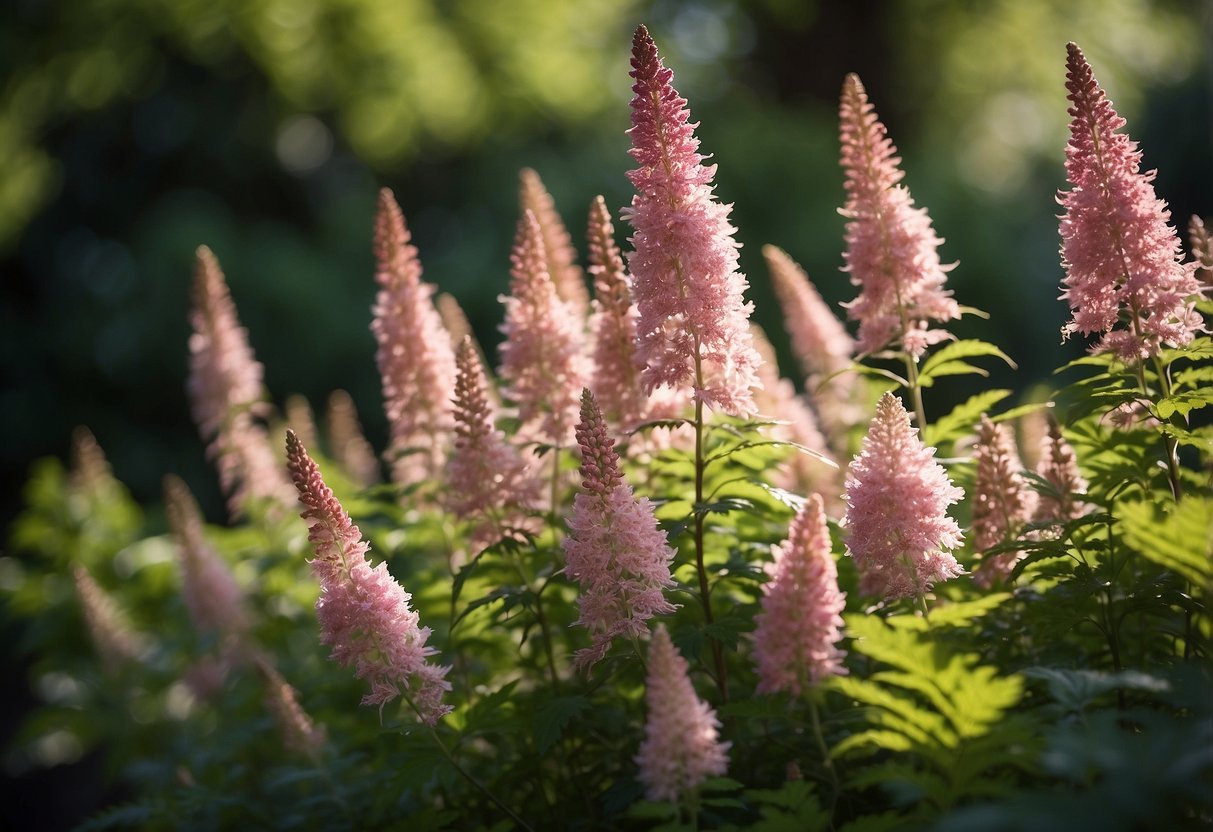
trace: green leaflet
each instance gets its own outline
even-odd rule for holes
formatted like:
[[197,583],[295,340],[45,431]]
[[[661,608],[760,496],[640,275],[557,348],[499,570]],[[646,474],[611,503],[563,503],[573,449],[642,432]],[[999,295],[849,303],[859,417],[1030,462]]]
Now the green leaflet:
[[1134,503],[1122,502],[1116,505],[1115,514],[1121,521],[1125,540],[1129,546],[1148,559],[1176,572],[1200,587],[1207,588],[1213,581],[1213,500],[1192,495],[1165,509],[1151,503],[1141,502]]

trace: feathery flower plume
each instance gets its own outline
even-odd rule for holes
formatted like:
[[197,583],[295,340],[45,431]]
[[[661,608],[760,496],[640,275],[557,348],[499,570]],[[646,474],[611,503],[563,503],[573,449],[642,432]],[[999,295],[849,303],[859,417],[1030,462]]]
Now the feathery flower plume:
[[122,664],[138,661],[146,652],[149,646],[146,637],[135,630],[125,612],[118,604],[115,599],[99,586],[84,566],[76,563],[73,567],[73,578],[86,624],[97,651],[107,672],[115,672]]
[[593,386],[605,416],[614,423],[627,429],[646,419],[647,397],[640,385],[641,366],[636,356],[636,307],[632,300],[631,283],[614,237],[614,228],[604,198],[598,195],[591,204],[587,228],[587,246],[594,291],[594,310],[590,326],[594,338],[593,357],[594,363]]
[[1191,255],[1198,265],[1196,275],[1199,280],[1207,286],[1213,283],[1213,238],[1203,219],[1197,215],[1193,215],[1190,219],[1188,228],[1189,232]]
[[326,419],[328,444],[334,459],[355,484],[364,488],[379,482],[380,478],[379,464],[372,448],[362,431],[354,401],[347,391],[339,389],[331,393],[327,402]]
[[852,460],[845,486],[847,545],[860,573],[860,592],[889,600],[925,594],[935,582],[962,575],[962,568],[948,551],[961,545],[962,533],[954,520],[946,514],[946,507],[962,499],[963,491],[953,485],[944,469],[933,460],[935,449],[923,446],[900,399],[888,392],[880,400],[859,454]]
[[318,759],[327,739],[327,732],[323,726],[318,726],[301,706],[298,700],[298,693],[266,659],[258,659],[257,664],[265,685],[265,705],[278,724],[284,747],[291,752],[305,755],[314,760]]
[[451,341],[431,300],[435,287],[421,280],[421,265],[402,213],[390,189],[383,188],[379,193],[374,235],[376,266],[375,278],[380,287],[376,296],[371,327],[377,342],[376,361],[380,372],[390,439],[385,456],[391,465],[393,481],[402,486],[432,480],[443,465],[453,424],[449,396],[456,376]]
[[541,229],[533,213],[527,209],[519,222],[511,258],[510,295],[499,298],[505,305],[505,319],[501,328],[506,338],[500,347],[500,375],[507,385],[506,395],[517,403],[522,424],[521,435],[564,446],[571,437],[578,411],[577,394],[589,376],[584,349],[582,325],[567,304],[560,300],[547,270]]
[[960,308],[944,288],[947,273],[955,264],[941,265],[937,249],[943,242],[936,234],[926,209],[916,207],[908,189],[899,183],[904,176],[896,150],[873,107],[858,76],[852,73],[844,81],[840,106],[841,163],[846,175],[847,202],[840,212],[847,219],[845,265],[852,284],[861,288],[858,296],[846,305],[849,319],[859,321],[858,348],[863,353],[874,353],[892,342],[911,356],[919,357],[929,346],[950,337],[946,330],[929,328],[932,321],[946,321],[960,317]]
[[72,430],[71,447],[71,466],[70,481],[73,489],[94,493],[105,491],[116,482],[113,473],[104,452],[93,433],[87,426],[80,425]]
[[[832,455],[818,427],[816,416],[801,397],[797,396],[793,384],[780,376],[775,350],[758,324],[752,324],[752,341],[762,359],[757,376],[762,386],[755,394],[755,402],[761,414],[786,423],[773,425],[767,430],[773,439],[795,443],[831,461]],[[840,505],[841,484],[838,467],[796,449],[776,475],[774,485],[799,493],[821,492],[827,495],[832,509]]]
[[766,567],[770,579],[763,587],[762,608],[756,617],[756,628],[753,634],[754,654],[760,681],[757,690],[761,693],[786,691],[797,697],[831,675],[844,675],[848,672],[842,663],[845,653],[836,646],[842,637],[842,612],[845,606],[845,594],[839,590],[823,503],[820,495],[813,493],[793,520],[785,540],[772,548],[773,562]]
[[581,470],[583,491],[575,496],[568,537],[562,542],[566,557],[565,573],[581,585],[579,623],[592,633],[592,646],[576,652],[574,660],[579,669],[587,670],[605,656],[613,640],[620,637],[638,638],[647,632],[647,620],[655,615],[671,614],[676,609],[664,596],[663,589],[675,585],[669,570],[675,554],[657,523],[652,505],[647,498],[634,497],[631,487],[625,484],[618,465],[619,459],[593,393],[587,389],[582,392],[581,419],[575,432],[582,454]]
[[689,678],[687,663],[674,646],[664,626],[659,624],[653,634],[648,654],[648,670],[646,682],[646,700],[648,711],[645,737],[635,761],[639,767],[639,779],[645,788],[647,798],[652,801],[677,802],[710,777],[725,775],[728,763],[727,753],[731,743],[718,741],[720,723],[713,709],[697,696]]
[[285,416],[287,426],[297,434],[305,445],[315,447],[319,446],[318,434],[316,428],[314,413],[306,397],[301,394],[290,394],[285,401]]
[[[976,470],[972,504],[971,527],[975,551],[981,552],[1013,539],[1032,517],[1037,505],[1036,493],[1030,488],[1021,473],[1022,468],[1012,435],[1005,425],[995,423],[983,414],[980,421],[974,455]],[[989,587],[1007,578],[1023,553],[1015,550],[984,557],[975,575],[978,584]]]
[[1087,506],[1075,497],[1087,493],[1088,484],[1079,471],[1076,456],[1072,446],[1065,440],[1056,419],[1050,418],[1048,432],[1042,441],[1037,473],[1052,486],[1057,495],[1041,493],[1037,504],[1035,520],[1055,520],[1064,522],[1079,517],[1087,511]]
[[183,599],[195,627],[200,633],[218,633],[237,643],[246,636],[251,623],[250,615],[244,595],[226,562],[204,537],[202,515],[186,483],[174,475],[167,475],[164,480],[165,506],[170,528],[176,545],[181,573]]
[[584,322],[589,311],[590,301],[581,268],[576,264],[577,256],[572,243],[571,236],[556,210],[555,203],[536,170],[525,168],[520,173],[519,209],[521,213],[529,211],[534,215],[540,228],[545,256],[545,268],[552,280],[559,298],[577,314],[577,320]]
[[234,518],[243,515],[252,503],[265,499],[287,506],[294,499],[259,418],[267,414],[263,383],[263,369],[249,346],[246,329],[239,325],[235,306],[217,260],[205,245],[196,251],[191,320],[193,331],[189,339],[190,367],[187,389],[193,415],[204,441],[208,441],[208,453],[216,462],[222,489],[229,499],[229,509]]
[[[1194,275],[1196,263],[1181,263],[1180,243],[1165,202],[1157,198],[1152,184],[1157,172],[1139,173],[1141,152],[1127,134],[1118,131],[1127,123],[1114,110],[1078,45],[1067,44],[1067,83],[1071,135],[1066,150],[1066,171],[1071,190],[1058,193],[1064,212],[1060,223],[1062,265],[1065,270],[1063,298],[1068,301],[1073,319],[1063,327],[1062,335],[1104,333],[1092,352],[1113,352],[1124,361],[1133,362],[1156,355],[1163,344],[1182,347],[1203,327],[1191,297],[1201,289]],[[1114,328],[1124,311],[1128,328]]]
[[436,296],[436,305],[443,325],[449,334],[452,348],[456,350],[465,337],[474,335],[470,322],[455,296],[443,291]]
[[473,521],[472,545],[478,551],[504,537],[535,529],[535,524],[528,514],[538,503],[541,487],[517,452],[494,426],[495,416],[486,389],[486,382],[477,349],[469,336],[460,346],[456,355],[457,369],[454,402],[454,447],[447,464],[447,508],[463,519]]
[[371,685],[361,704],[382,706],[395,697],[403,694],[424,722],[433,726],[451,709],[440,701],[451,685],[444,678],[449,669],[426,661],[438,651],[425,645],[431,630],[420,626],[417,613],[408,605],[412,597],[390,575],[384,562],[372,568],[365,558],[369,545],[323,480],[318,468],[294,433],[287,431],[287,465],[305,510],[300,515],[309,522],[309,537],[317,557],[310,562],[322,589],[316,604],[322,643],[332,647],[331,658],[355,671],[355,676]]
[[748,284],[737,268],[737,248],[728,218],[731,208],[714,200],[712,183],[716,165],[704,165],[686,103],[672,85],[673,72],[666,68],[647,29],[641,24],[635,32],[631,62],[633,79],[631,151],[639,167],[627,173],[637,192],[624,215],[633,227],[633,252],[628,258],[637,310],[637,353],[644,368],[641,379],[647,393],[661,386],[676,387],[693,386],[695,400],[726,413],[744,415],[754,411],[751,389],[758,383],[754,373],[760,360],[751,343],[747,320],[753,306],[742,298]]

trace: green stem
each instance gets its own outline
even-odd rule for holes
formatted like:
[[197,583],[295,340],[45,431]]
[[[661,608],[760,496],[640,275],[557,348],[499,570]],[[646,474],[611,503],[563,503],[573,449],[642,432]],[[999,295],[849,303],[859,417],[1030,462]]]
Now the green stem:
[[903,352],[907,370],[908,389],[910,393],[919,431],[919,436],[925,443],[926,420],[917,366],[917,359],[907,352]]
[[[427,725],[431,737],[449,764],[473,786],[490,800],[494,804],[508,815],[517,825],[529,832],[534,832],[533,828],[523,820],[481,782],[467,771],[458,763],[442,741],[433,727]],[[415,705],[409,700],[409,705],[416,711]]]
[[[700,595],[706,624],[710,626],[714,621],[710,600],[710,590],[704,556],[704,533],[705,515],[703,511],[705,462],[704,457],[704,424],[702,399],[696,399],[695,406],[695,515],[694,536],[696,551],[696,562]],[[718,639],[709,635],[709,642],[713,656],[717,687],[723,704],[728,704],[727,678],[722,645]],[[696,357],[696,387],[702,390],[702,377],[701,362]]]

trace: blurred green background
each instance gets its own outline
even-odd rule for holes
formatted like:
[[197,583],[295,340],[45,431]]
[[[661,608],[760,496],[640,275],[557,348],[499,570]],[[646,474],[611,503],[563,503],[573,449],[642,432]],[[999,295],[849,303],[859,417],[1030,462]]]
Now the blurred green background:
[[[0,29],[0,242],[4,384],[0,392],[6,521],[31,458],[66,451],[71,426],[89,424],[136,497],[155,500],[165,470],[182,473],[213,510],[219,498],[184,401],[187,296],[193,250],[204,242],[219,255],[275,400],[302,392],[318,407],[333,387],[351,390],[373,441],[381,447],[384,429],[369,323],[373,292],[370,228],[376,188],[394,187],[420,248],[427,278],[460,299],[485,344],[496,343],[521,166],[539,170],[579,244],[590,199],[601,192],[614,210],[628,203],[628,53],[634,25],[647,22],[701,126],[703,147],[719,165],[718,196],[731,204],[758,313],[791,366],[759,247],[771,241],[799,259],[831,303],[853,297],[841,265],[841,178],[836,159],[836,97],[845,72],[858,71],[903,155],[907,186],[935,219],[957,299],[992,312],[990,323],[964,322],[1021,361],[1019,374],[998,380],[1023,389],[1061,362],[1055,191],[1063,184],[1065,42],[1078,41],[1142,147],[1181,228],[1192,213],[1213,214],[1210,102],[1211,5],[1190,0],[1034,0],[838,2],[803,0],[457,0],[8,0]],[[955,391],[940,390],[936,413]]]

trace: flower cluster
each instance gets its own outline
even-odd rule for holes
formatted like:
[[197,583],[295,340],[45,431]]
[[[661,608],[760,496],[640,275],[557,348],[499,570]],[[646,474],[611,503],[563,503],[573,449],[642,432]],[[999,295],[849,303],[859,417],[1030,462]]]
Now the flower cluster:
[[[972,497],[971,526],[974,549],[981,552],[1013,539],[1025,523],[1032,519],[1037,500],[1036,493],[1031,490],[1021,472],[1022,467],[1012,435],[1005,425],[992,421],[984,414],[980,421],[974,454],[976,473]],[[975,575],[979,584],[990,586],[1007,577],[1023,553],[1014,550],[985,556]]]

